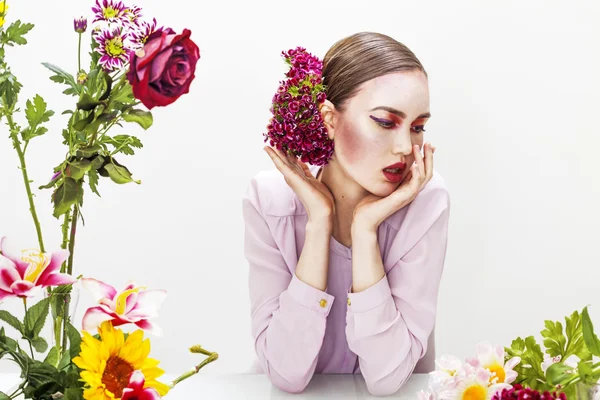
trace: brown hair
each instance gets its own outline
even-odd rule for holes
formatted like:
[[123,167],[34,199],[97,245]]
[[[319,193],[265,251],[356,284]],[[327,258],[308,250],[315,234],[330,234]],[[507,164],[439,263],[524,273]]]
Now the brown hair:
[[327,99],[333,103],[338,110],[343,111],[345,102],[356,94],[361,84],[371,79],[391,73],[404,71],[419,70],[427,76],[425,69],[411,50],[403,44],[386,35],[373,32],[359,32],[338,41],[329,49],[323,60],[323,83],[326,87]]

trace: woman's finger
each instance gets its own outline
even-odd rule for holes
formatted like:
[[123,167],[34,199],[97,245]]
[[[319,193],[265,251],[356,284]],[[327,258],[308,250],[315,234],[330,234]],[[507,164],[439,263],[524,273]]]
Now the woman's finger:
[[289,164],[289,162],[282,157],[282,153],[278,150],[267,146],[264,148],[267,153],[271,158],[276,167],[284,176],[287,180],[291,180],[296,179],[293,177],[299,178],[296,173]]
[[426,164],[425,162],[426,175],[425,182],[427,182],[432,178],[434,166],[433,155],[434,151],[434,147],[429,143],[426,153]]
[[298,164],[307,178],[314,178],[314,177],[307,164],[298,159],[296,159],[297,164]]
[[419,177],[422,181],[424,179],[425,175],[425,167],[423,157],[420,150],[418,145],[417,144],[414,148],[415,158],[415,162],[418,168],[419,172]]

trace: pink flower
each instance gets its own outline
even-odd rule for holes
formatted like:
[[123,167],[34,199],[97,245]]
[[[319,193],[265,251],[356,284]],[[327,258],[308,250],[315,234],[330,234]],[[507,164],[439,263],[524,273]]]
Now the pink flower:
[[0,256],[0,300],[6,297],[13,296],[24,298],[34,296],[39,288],[71,284],[75,282],[75,278],[67,274],[59,273],[60,267],[68,255],[68,250],[61,250],[50,254],[41,252],[35,249],[31,249],[23,250],[20,257],[12,254],[6,245],[6,236],[0,239],[0,251],[3,253]]
[[484,342],[479,344],[476,346],[477,356],[474,358],[468,358],[467,363],[477,368],[482,367],[488,370],[492,373],[492,381],[497,381],[494,383],[505,383],[510,384],[515,381],[518,375],[514,368],[522,360],[518,357],[513,357],[505,363],[505,352],[503,346],[493,346],[488,343]]
[[112,321],[112,325],[116,327],[125,324],[132,323],[144,330],[157,335],[161,334],[160,328],[148,320],[158,315],[158,310],[167,292],[163,290],[147,290],[132,283],[127,285],[120,293],[112,286],[92,278],[81,278],[82,283],[95,297],[99,305],[88,309],[83,318],[82,324],[85,331],[94,331],[105,321]]
[[123,390],[121,400],[158,400],[162,398],[157,391],[153,388],[144,388],[145,381],[144,376],[142,372],[137,370],[132,373],[130,378],[129,385]]

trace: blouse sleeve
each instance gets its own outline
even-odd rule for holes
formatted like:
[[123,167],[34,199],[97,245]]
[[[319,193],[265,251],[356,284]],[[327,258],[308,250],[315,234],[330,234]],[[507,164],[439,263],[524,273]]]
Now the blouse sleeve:
[[253,179],[243,199],[243,214],[245,225],[245,240],[244,251],[249,264],[249,288],[251,307],[251,329],[255,344],[255,350],[263,370],[274,386],[287,392],[298,393],[303,391],[313,376],[316,367],[326,328],[326,319],[333,303],[334,297],[303,282],[291,273],[262,214],[259,194],[256,179]]
[[359,293],[348,293],[348,305],[346,333],[349,347],[359,358],[360,369],[370,393],[374,395],[387,395],[396,393],[411,375],[417,363],[426,353],[428,339],[434,329],[437,305],[437,298],[447,246],[447,233],[449,217],[449,204],[426,232],[416,243],[389,271],[379,282]]

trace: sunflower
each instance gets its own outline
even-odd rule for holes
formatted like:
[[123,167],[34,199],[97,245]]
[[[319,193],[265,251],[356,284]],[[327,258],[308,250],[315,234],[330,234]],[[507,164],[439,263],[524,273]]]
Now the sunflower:
[[165,372],[157,367],[159,361],[148,357],[150,350],[150,339],[143,339],[143,330],[136,330],[126,338],[122,330],[114,328],[110,321],[102,322],[98,329],[100,341],[84,330],[80,355],[73,359],[73,363],[82,369],[80,376],[86,387],[84,391],[84,400],[107,400],[120,399],[124,390],[128,385],[132,373],[137,370],[141,371],[145,379],[145,388],[154,388],[162,397],[169,391],[169,386],[155,380]]

